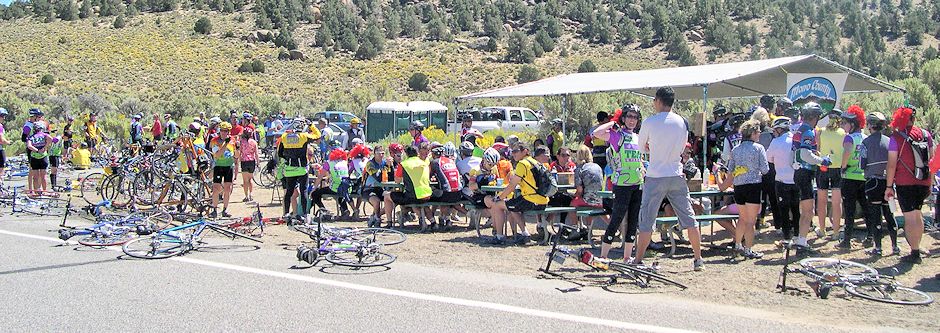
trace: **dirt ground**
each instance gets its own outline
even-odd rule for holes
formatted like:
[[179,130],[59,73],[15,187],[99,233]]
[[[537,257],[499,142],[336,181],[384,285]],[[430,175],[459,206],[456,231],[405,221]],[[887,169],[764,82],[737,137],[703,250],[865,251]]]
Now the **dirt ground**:
[[[662,286],[643,289],[632,285],[618,287],[613,291],[625,293],[658,293],[668,297],[765,310],[780,313],[780,319],[804,322],[830,322],[845,326],[886,327],[940,332],[940,311],[937,304],[926,306],[903,306],[883,304],[852,297],[842,289],[834,288],[828,300],[817,299],[802,276],[790,275],[788,285],[798,289],[780,293],[776,288],[784,261],[784,251],[773,244],[781,236],[770,227],[760,231],[755,249],[766,254],[759,260],[732,260],[726,250],[704,248],[704,256],[707,266],[703,272],[692,272],[692,253],[688,245],[681,245],[675,257],[666,259],[661,252],[651,251],[645,262],[659,262],[663,274],[689,286],[687,290]],[[416,221],[400,230],[408,235],[407,242],[389,248],[401,261],[442,268],[492,272],[567,281],[574,288],[600,287],[605,280],[602,274],[596,274],[572,257],[563,265],[553,264],[552,271],[563,275],[559,278],[539,271],[546,264],[549,247],[532,244],[525,246],[493,246],[485,244],[474,230],[468,230],[466,220],[462,218],[449,232],[419,233]],[[900,272],[898,279],[903,285],[931,293],[935,299],[940,299],[940,280],[936,276],[940,271],[940,232],[925,234],[922,247],[930,252],[921,265],[901,264],[896,255],[873,257],[864,253],[860,240],[856,240],[851,251],[837,249],[835,241],[822,241],[810,235],[810,244],[819,253],[813,256],[847,259],[867,264],[886,274],[895,268]],[[266,227],[264,246],[292,251],[301,242],[308,239],[305,235],[290,231],[283,224]],[[271,190],[259,189],[254,195],[266,217],[281,216],[281,205],[271,203]],[[239,202],[244,198],[240,185],[236,185],[229,211],[236,216],[248,216],[254,209],[254,205]],[[703,245],[720,244],[729,241],[725,232],[710,233],[709,226],[703,229]],[[355,222],[333,222],[340,226],[366,226],[365,218]],[[910,251],[902,236],[898,237],[903,255]],[[566,245],[572,248],[587,247],[586,243]],[[622,252],[615,249],[611,257],[622,257]],[[885,251],[890,252],[890,243],[885,236]],[[598,240],[603,231],[595,230],[594,240]],[[328,200],[325,207],[335,209],[335,204]],[[528,223],[527,228],[534,233],[534,223]],[[365,211],[372,212],[368,204],[364,203]],[[653,240],[660,240],[657,232]],[[798,259],[794,253],[792,259]]]

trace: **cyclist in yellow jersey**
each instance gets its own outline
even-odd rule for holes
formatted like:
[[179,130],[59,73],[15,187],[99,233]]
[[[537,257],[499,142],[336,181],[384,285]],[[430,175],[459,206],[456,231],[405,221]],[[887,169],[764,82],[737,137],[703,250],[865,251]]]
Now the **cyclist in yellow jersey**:
[[86,121],[85,126],[84,132],[86,142],[90,150],[96,155],[98,151],[97,144],[101,142],[101,134],[100,130],[97,126],[97,114],[93,112],[88,114],[88,121]]
[[[831,201],[831,223],[833,232],[831,239],[838,240],[842,216],[842,196],[841,192],[842,182],[842,163],[844,151],[843,145],[846,132],[840,127],[842,111],[834,108],[828,115],[829,121],[823,129],[817,129],[817,143],[820,156],[829,157],[832,163],[826,170],[820,169],[816,176],[817,196],[817,217],[819,225],[816,236],[823,238],[826,234],[827,205]],[[830,200],[829,195],[829,190],[833,191]]]
[[[513,231],[517,227],[522,231],[514,236],[513,243],[518,244],[526,244],[530,238],[529,234],[525,228],[525,222],[522,214],[527,211],[544,210],[550,199],[537,193],[535,168],[540,168],[544,172],[548,172],[541,164],[530,156],[530,151],[523,142],[516,142],[511,148],[512,158],[518,162],[506,187],[494,200],[493,226],[496,231],[496,236],[490,243],[500,245],[505,243],[505,235],[501,234],[504,221],[502,217],[504,212],[508,212]],[[508,200],[504,200],[519,186],[521,195]]]
[[278,140],[276,157],[280,160],[279,167],[282,178],[282,185],[285,190],[283,201],[283,213],[285,218],[291,218],[290,210],[295,198],[299,198],[299,206],[294,207],[294,215],[298,217],[302,216],[307,207],[307,197],[299,194],[306,190],[308,181],[308,167],[310,156],[317,153],[313,147],[320,138],[318,133],[314,133],[318,136],[300,130],[295,132],[294,128],[301,129],[305,127],[303,119],[297,119],[293,127],[281,135]]
[[239,161],[240,155],[236,139],[229,135],[232,128],[231,124],[227,122],[222,122],[219,126],[219,135],[211,140],[208,148],[215,162],[212,175],[213,180],[212,193],[212,211],[209,215],[210,219],[216,217],[216,211],[219,199],[219,194],[222,193],[223,205],[222,216],[227,218],[231,216],[227,211],[234,180],[239,171],[239,164],[234,162]]

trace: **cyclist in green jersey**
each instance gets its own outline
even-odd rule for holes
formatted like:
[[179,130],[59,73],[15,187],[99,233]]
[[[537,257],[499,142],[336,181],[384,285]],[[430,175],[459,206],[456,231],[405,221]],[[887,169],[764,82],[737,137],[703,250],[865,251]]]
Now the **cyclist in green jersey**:
[[[868,207],[865,191],[865,178],[860,159],[865,149],[863,142],[865,135],[860,131],[864,128],[866,119],[864,111],[857,105],[851,105],[842,117],[841,127],[847,134],[842,142],[844,149],[841,168],[843,172],[842,176],[843,216],[844,236],[838,247],[846,249],[850,248],[856,214],[856,203],[861,206],[863,212],[867,211]],[[871,235],[866,238],[867,247],[872,243]]]

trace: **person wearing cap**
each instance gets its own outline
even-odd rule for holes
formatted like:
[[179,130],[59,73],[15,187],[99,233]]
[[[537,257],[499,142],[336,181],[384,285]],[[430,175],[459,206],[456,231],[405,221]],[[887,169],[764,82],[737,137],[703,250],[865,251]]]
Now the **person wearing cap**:
[[[844,221],[843,220],[844,236],[838,247],[845,249],[850,249],[854,231],[854,221],[856,217],[856,209],[857,205],[862,208],[861,215],[867,210],[868,203],[865,199],[865,184],[864,171],[861,165],[861,156],[864,152],[863,140],[866,136],[862,133],[866,120],[864,111],[859,105],[851,105],[842,116],[841,127],[847,133],[843,142],[843,156],[841,165],[843,184],[842,188]],[[868,246],[873,243],[872,235],[868,235],[863,243]]]
[[214,165],[212,175],[213,182],[212,189],[212,211],[208,216],[214,219],[217,215],[217,208],[220,194],[222,195],[223,205],[221,216],[226,217],[232,216],[227,212],[235,176],[239,171],[239,164],[235,162],[240,160],[240,153],[236,138],[230,136],[232,125],[227,122],[220,122],[218,136],[212,139],[209,143],[208,148],[214,160]]
[[170,113],[163,114],[163,119],[165,126],[165,130],[164,134],[166,138],[169,142],[173,142],[179,137],[180,131],[178,124],[172,119]]
[[151,135],[153,136],[153,140],[156,142],[162,141],[164,134],[164,127],[162,123],[160,118],[161,118],[159,114],[154,114],[154,121],[150,129]]
[[48,151],[52,144],[52,137],[46,131],[46,126],[44,122],[38,121],[32,125],[31,134],[26,143],[28,154],[28,160],[30,168],[28,177],[31,179],[29,190],[33,192],[43,192],[47,190],[47,184],[45,180],[48,166]]
[[[827,235],[826,229],[827,207],[831,201],[832,212],[831,217],[832,233],[829,240],[839,240],[843,210],[842,199],[842,171],[844,147],[843,143],[847,132],[840,127],[842,111],[834,108],[827,116],[828,122],[824,128],[818,131],[817,138],[818,149],[821,156],[829,157],[832,163],[825,172],[821,168],[816,176],[817,193],[816,198],[816,207],[818,227],[816,233],[820,239]],[[828,197],[831,189],[831,199]]]
[[241,202],[253,202],[253,175],[256,169],[259,155],[258,150],[258,145],[253,131],[249,127],[240,135],[238,140],[239,156],[239,165],[243,182],[242,186],[245,197]]
[[[5,108],[0,108],[0,175],[5,174],[6,161],[5,146],[9,145],[11,142],[6,139],[4,126],[9,113]],[[0,177],[0,185],[3,181],[3,177]]]
[[129,143],[132,145],[139,145],[143,143],[143,128],[141,122],[142,116],[141,114],[137,114],[132,117],[130,125],[129,134]]
[[802,122],[792,138],[794,157],[794,182],[799,190],[800,200],[800,218],[797,241],[792,244],[799,251],[805,250],[809,248],[806,237],[815,214],[815,207],[814,202],[815,194],[813,181],[820,166],[828,166],[832,163],[829,157],[820,155],[816,136],[816,126],[820,119],[822,112],[821,106],[814,102],[808,102],[802,106],[800,113]]
[[463,138],[467,136],[467,135],[471,135],[476,138],[477,137],[483,137],[481,133],[477,129],[472,128],[473,118],[470,113],[467,113],[462,116],[461,123],[460,136]]
[[329,120],[325,118],[320,118],[316,124],[317,127],[321,133],[321,140],[319,143],[319,147],[321,154],[321,160],[327,160],[327,155],[331,152],[330,147],[334,139],[335,135],[332,129],[329,125]]
[[[552,127],[551,132],[547,137],[545,142],[550,150],[550,154],[553,154],[558,151],[561,147],[565,146],[565,139],[563,131],[563,122],[560,118],[556,118],[552,120]],[[554,161],[555,156],[551,156]]]
[[880,112],[872,112],[866,119],[869,135],[863,139],[864,153],[861,157],[861,165],[864,170],[865,184],[865,194],[868,208],[865,212],[865,223],[873,239],[873,247],[866,252],[875,255],[882,255],[882,241],[886,232],[891,242],[893,255],[900,255],[900,250],[897,244],[897,225],[894,220],[894,216],[885,197],[886,185],[886,171],[888,162],[890,138],[882,132],[886,129],[887,120],[884,114]]
[[362,142],[365,142],[365,135],[362,127],[360,118],[356,117],[350,120],[350,127],[347,133],[346,141],[345,145],[347,149],[352,149],[355,145],[354,141],[358,139]]
[[800,202],[799,191],[794,182],[793,154],[792,149],[793,144],[792,139],[793,135],[790,129],[791,123],[789,117],[779,117],[773,121],[772,127],[775,136],[767,150],[767,160],[771,169],[775,171],[774,178],[774,199],[777,203],[777,208],[774,212],[774,226],[783,232],[783,242],[794,242],[798,232],[798,224],[800,217]]
[[918,116],[914,108],[906,105],[897,109],[893,115],[891,125],[894,133],[890,136],[885,199],[888,200],[896,195],[899,207],[904,216],[904,234],[911,249],[911,254],[899,258],[903,262],[913,264],[922,264],[921,241],[924,230],[923,214],[921,210],[925,200],[930,194],[930,190],[934,177],[929,174],[929,170],[923,170],[918,167],[913,144],[926,144],[926,155],[922,162],[929,161],[932,153],[933,141],[929,132],[915,125]]

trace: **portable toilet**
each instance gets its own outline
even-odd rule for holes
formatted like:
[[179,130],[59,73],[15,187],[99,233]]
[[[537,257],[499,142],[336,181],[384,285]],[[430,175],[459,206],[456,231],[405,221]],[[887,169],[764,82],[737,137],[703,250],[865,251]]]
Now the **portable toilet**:
[[406,133],[411,123],[416,120],[420,121],[427,127],[433,126],[445,130],[447,125],[447,107],[439,103],[430,101],[392,102],[379,101],[371,103],[367,108],[367,125],[366,140],[370,142],[378,141],[390,136],[397,136]]

